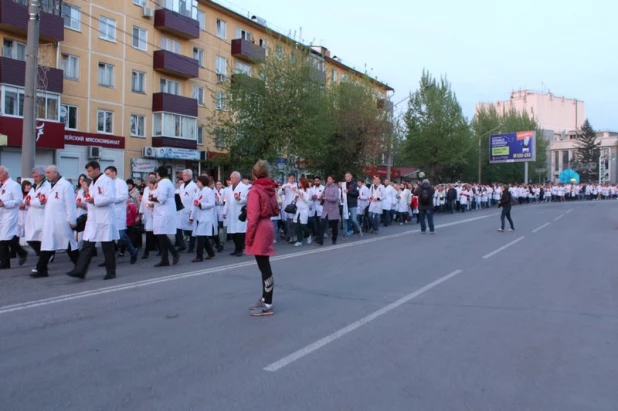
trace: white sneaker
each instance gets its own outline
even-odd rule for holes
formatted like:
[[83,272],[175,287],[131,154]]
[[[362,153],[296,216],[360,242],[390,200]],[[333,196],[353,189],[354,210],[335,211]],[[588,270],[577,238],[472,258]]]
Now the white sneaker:
[[307,239],[307,243],[310,244],[311,244],[313,240],[312,237],[313,236],[309,236]]
[[294,245],[295,247],[299,247],[302,246],[302,242],[297,241]]

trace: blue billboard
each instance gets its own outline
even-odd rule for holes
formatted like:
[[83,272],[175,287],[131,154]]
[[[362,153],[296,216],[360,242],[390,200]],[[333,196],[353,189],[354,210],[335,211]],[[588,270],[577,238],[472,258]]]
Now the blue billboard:
[[503,163],[536,161],[536,131],[522,131],[495,135],[491,135],[489,139],[489,163]]

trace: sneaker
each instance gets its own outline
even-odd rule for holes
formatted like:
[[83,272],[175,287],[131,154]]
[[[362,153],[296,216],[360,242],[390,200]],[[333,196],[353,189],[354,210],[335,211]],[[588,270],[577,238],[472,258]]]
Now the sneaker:
[[504,230],[503,229],[499,229],[496,231],[500,232],[504,232]]
[[295,242],[294,246],[296,247],[300,247],[302,246],[302,242],[298,241],[296,242]]
[[512,229],[507,230],[510,232],[513,232],[515,230],[511,228]]
[[311,244],[313,240],[312,236],[309,236],[307,239],[307,243],[310,244]]
[[273,310],[272,305],[268,306],[265,304],[263,304],[262,308],[256,309],[251,311],[251,315],[254,316],[270,316],[274,315],[274,311]]
[[261,299],[259,299],[256,303],[251,306],[250,306],[249,310],[255,310],[260,309],[264,307],[264,301]]
[[432,235],[437,233],[434,231],[430,231],[430,235],[431,233]]

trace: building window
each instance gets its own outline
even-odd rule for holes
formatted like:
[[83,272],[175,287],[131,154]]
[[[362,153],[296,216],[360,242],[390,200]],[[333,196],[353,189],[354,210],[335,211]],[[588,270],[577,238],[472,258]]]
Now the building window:
[[193,57],[198,63],[200,67],[205,67],[204,64],[204,50],[199,48],[194,47],[193,50]]
[[332,81],[335,85],[338,81],[338,73],[337,71],[333,69],[332,72]]
[[563,170],[569,168],[569,151],[563,151],[562,154],[562,168]]
[[179,42],[163,37],[161,39],[161,47],[164,51],[165,50],[179,54],[181,53],[181,46]]
[[[23,117],[24,111],[24,89],[22,88],[7,86],[2,86],[2,114],[8,116]],[[37,92],[36,106],[37,118],[43,120],[59,121],[59,116],[60,96],[52,93]]]
[[198,126],[197,131],[197,144],[199,145],[203,145],[203,126]]
[[342,76],[342,82],[348,82],[349,78],[348,79],[348,75],[344,74]]
[[197,20],[197,0],[162,0],[156,3],[159,4],[164,5],[165,8],[176,12],[186,17],[188,17],[194,20]]
[[81,13],[79,8],[62,2],[62,15],[64,22],[64,27],[74,30],[79,31],[81,27]]
[[226,24],[225,20],[217,19],[216,26],[216,36],[221,39],[226,39],[227,37],[227,31]]
[[141,7],[145,7],[146,5],[146,0],[133,0],[133,4],[137,5]]
[[64,122],[66,129],[76,130],[78,127],[78,107],[71,105],[61,105],[60,114],[60,122]]
[[192,95],[194,100],[195,98],[198,102],[198,105],[203,106],[205,105],[204,96],[204,89],[203,87],[193,86],[193,91]]
[[275,50],[276,58],[280,60],[282,59],[284,54],[283,47],[279,44],[277,44]]
[[24,90],[13,87],[2,86],[2,91],[3,96],[2,103],[2,114],[10,116],[23,116]]
[[153,134],[156,136],[161,136],[186,139],[196,141],[197,131],[197,119],[193,117],[189,117],[170,113],[153,113]]
[[170,80],[165,78],[161,78],[160,83],[160,92],[165,93],[176,95],[180,95],[180,83],[177,81]]
[[218,82],[222,82],[225,80],[227,72],[227,61],[224,57],[218,56],[216,58],[216,70],[217,80]]
[[99,38],[103,39],[103,40],[115,42],[116,40],[116,21],[112,19],[108,18],[104,16],[100,16],[99,21]]
[[250,76],[252,71],[251,68],[251,66],[245,63],[240,62],[236,62],[236,74],[243,74],[248,75]]
[[62,67],[64,74],[64,78],[70,80],[79,80],[79,58],[76,56],[66,54],[62,54]]
[[268,47],[268,44],[266,39],[262,38],[260,38],[259,42],[259,46],[265,49],[269,48]]
[[146,74],[145,72],[137,71],[133,70],[132,72],[131,87],[133,92],[141,93],[145,93],[145,78]]
[[225,148],[224,132],[223,129],[217,128],[214,132],[214,143],[216,148]]
[[9,39],[5,38],[3,44],[3,57],[6,57],[17,60],[24,61],[26,60],[25,49],[26,51],[26,44]]
[[37,118],[42,119],[55,121],[59,121],[59,96],[47,93],[38,93],[36,102],[37,108]]
[[219,111],[225,111],[226,109],[226,97],[225,92],[221,91],[217,91],[215,94],[215,109]]
[[114,66],[109,64],[103,63],[99,63],[98,68],[98,82],[100,86],[107,87],[114,87]]
[[236,38],[243,39],[247,41],[251,41],[252,40],[252,36],[251,33],[241,28],[237,28],[236,31]]
[[113,131],[113,112],[99,109],[97,112],[97,131],[101,133],[111,134]]
[[199,23],[200,28],[201,29],[199,30],[206,31],[206,17],[205,12],[198,10],[197,13],[197,19]]
[[560,171],[559,158],[559,151],[554,151],[554,169],[556,172]]
[[138,27],[134,26],[133,27],[133,37],[132,44],[134,48],[145,51],[147,50],[147,31]]
[[130,117],[130,128],[131,136],[136,137],[145,137],[145,116],[132,114]]

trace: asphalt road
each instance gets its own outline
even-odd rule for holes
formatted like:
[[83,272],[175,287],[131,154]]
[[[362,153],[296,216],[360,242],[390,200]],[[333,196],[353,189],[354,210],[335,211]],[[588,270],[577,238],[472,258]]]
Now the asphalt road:
[[250,318],[248,308],[260,294],[260,276],[252,259],[221,256],[202,264],[190,264],[188,255],[172,270],[158,271],[142,261],[135,265],[119,264],[117,281],[101,281],[103,270],[95,267],[83,283],[62,275],[69,268],[64,255],[51,266],[52,277],[35,281],[26,277],[33,264],[0,273],[0,411],[59,410],[263,410],[618,410],[618,267],[615,252],[618,234],[618,201],[514,207],[515,233],[498,233],[497,209],[437,218],[437,236],[421,235],[416,225],[383,229],[381,236],[350,240],[334,246],[296,248],[280,243],[273,267],[275,274],[275,317]]

